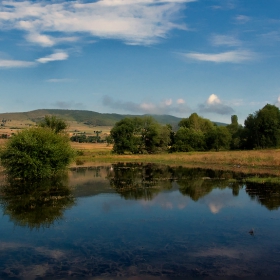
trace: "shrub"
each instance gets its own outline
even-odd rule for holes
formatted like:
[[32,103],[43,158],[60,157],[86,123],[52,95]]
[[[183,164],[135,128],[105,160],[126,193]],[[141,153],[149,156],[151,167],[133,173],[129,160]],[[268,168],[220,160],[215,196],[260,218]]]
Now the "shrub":
[[1,151],[0,156],[2,165],[4,166],[11,177],[24,179],[31,178],[37,179],[40,178],[49,178],[61,171],[64,170],[74,157],[74,153],[72,149],[67,135],[63,134],[58,134],[48,128],[36,127],[38,128],[30,128],[22,131],[16,134],[10,139],[5,148]]
[[61,119],[56,117],[57,116],[51,116],[46,115],[42,121],[38,123],[39,127],[49,128],[56,133],[59,133],[65,130],[68,126],[68,125],[65,121]]

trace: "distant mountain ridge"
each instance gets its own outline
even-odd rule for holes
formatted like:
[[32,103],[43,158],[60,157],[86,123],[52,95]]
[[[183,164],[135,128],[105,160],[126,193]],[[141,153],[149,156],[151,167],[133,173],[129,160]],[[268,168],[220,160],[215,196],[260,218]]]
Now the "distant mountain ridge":
[[[38,122],[46,115],[54,115],[67,121],[75,121],[95,126],[114,126],[116,122],[126,117],[136,117],[151,116],[157,121],[161,124],[169,124],[173,126],[173,127],[177,127],[179,122],[183,118],[179,118],[171,115],[130,115],[126,114],[106,113],[100,113],[92,111],[82,110],[55,109],[54,109],[40,109],[26,112],[6,113],[0,113],[0,119],[6,119],[19,120],[23,121],[26,120],[30,120],[34,122]],[[227,124],[215,122],[218,125],[225,125]]]

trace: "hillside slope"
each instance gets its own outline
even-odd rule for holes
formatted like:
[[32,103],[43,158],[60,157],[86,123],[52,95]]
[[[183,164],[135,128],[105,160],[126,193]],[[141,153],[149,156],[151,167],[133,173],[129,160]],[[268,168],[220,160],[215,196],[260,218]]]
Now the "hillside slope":
[[[144,115],[126,115],[111,113],[113,114],[105,113],[100,113],[92,111],[82,110],[73,110],[51,109],[40,109],[27,112],[9,113],[0,113],[0,120],[4,119],[25,122],[27,121],[36,123],[42,119],[46,115],[54,115],[67,121],[73,122],[73,121],[87,125],[94,126],[113,126],[118,121],[126,117],[141,117]],[[169,115],[150,115],[155,119],[161,124],[170,124],[176,129],[181,118]],[[227,125],[225,124],[216,122],[217,125]]]

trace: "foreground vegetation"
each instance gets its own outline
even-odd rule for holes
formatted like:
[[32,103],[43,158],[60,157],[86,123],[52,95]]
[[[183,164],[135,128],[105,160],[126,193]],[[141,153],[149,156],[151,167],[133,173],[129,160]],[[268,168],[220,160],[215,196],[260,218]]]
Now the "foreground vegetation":
[[[236,115],[232,116],[232,124],[225,126],[217,126],[209,120],[201,117],[194,113],[187,118],[181,120],[178,124],[179,129],[175,132],[170,124],[162,125],[151,117],[127,117],[117,122],[106,138],[107,143],[86,143],[72,142],[71,144],[76,150],[76,160],[73,166],[105,163],[128,162],[158,163],[167,165],[200,166],[206,168],[232,169],[241,168],[243,172],[247,169],[259,170],[264,169],[273,169],[278,175],[278,169],[280,165],[280,140],[280,110],[276,106],[268,104],[261,109],[247,117],[244,127],[238,124],[238,119]],[[54,116],[47,116],[39,123],[39,127],[26,129],[13,136],[9,141],[1,156],[2,164],[13,177],[48,177],[67,166],[73,157],[73,152],[70,148],[69,135],[60,132],[67,128],[67,124],[62,120]],[[101,139],[99,134],[103,131],[94,131],[97,139]],[[59,140],[63,145],[59,147]]]
[[5,168],[8,175],[13,178],[28,179],[39,179],[50,178],[65,169],[69,165],[73,158],[74,152],[70,145],[69,137],[64,131],[67,126],[65,122],[53,116],[52,117],[46,116],[44,120],[36,127],[23,130],[14,135],[11,139],[7,140],[6,145],[3,146],[0,152],[1,163]]
[[280,175],[280,149],[258,150],[244,151],[196,152],[165,153],[157,154],[132,154],[120,155],[112,153],[112,145],[109,146],[105,144],[97,143],[93,144],[89,143],[72,143],[72,147],[79,151],[75,161],[71,166],[73,167],[79,165],[85,166],[101,164],[108,164],[120,162],[132,162],[155,163],[173,166],[193,166],[214,169],[218,169],[239,170],[243,172],[268,173],[272,173],[275,175]]
[[238,124],[238,117],[234,114],[231,119],[231,124],[226,126],[218,126],[209,120],[199,116],[195,113],[191,114],[188,118],[182,119],[178,124],[179,128],[178,131],[173,131],[171,125],[161,125],[151,117],[134,117],[126,118],[116,123],[112,129],[109,142],[113,143],[113,151],[118,154],[123,154],[127,153],[136,154],[153,154],[165,151],[174,152],[209,151],[213,150],[217,151],[226,150],[245,150],[275,148],[280,148],[280,109],[273,105],[268,104],[260,110],[248,116],[244,123],[244,127]]

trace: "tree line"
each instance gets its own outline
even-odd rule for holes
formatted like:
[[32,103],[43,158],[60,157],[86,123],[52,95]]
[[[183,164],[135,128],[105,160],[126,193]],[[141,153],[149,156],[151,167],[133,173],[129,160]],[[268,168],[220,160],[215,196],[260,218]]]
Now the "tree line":
[[267,104],[263,108],[248,116],[245,121],[243,126],[238,123],[238,118],[235,114],[231,116],[231,124],[224,126],[218,126],[207,119],[200,116],[196,113],[191,114],[188,118],[183,119],[178,123],[179,129],[175,132],[170,125],[161,125],[151,117],[128,117],[121,120],[115,124],[111,131],[110,136],[107,141],[113,144],[113,152],[120,154],[128,153],[137,154],[148,154],[164,152],[181,152],[218,150],[235,150],[277,148],[280,146],[280,113],[279,108],[273,105]]

